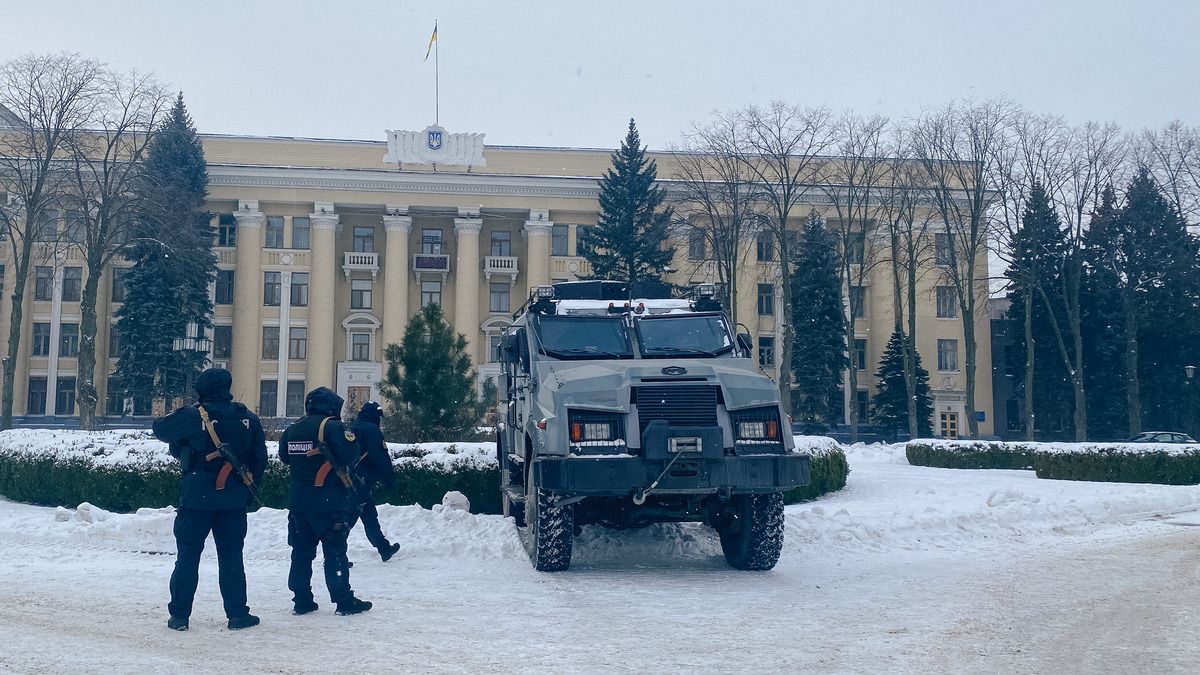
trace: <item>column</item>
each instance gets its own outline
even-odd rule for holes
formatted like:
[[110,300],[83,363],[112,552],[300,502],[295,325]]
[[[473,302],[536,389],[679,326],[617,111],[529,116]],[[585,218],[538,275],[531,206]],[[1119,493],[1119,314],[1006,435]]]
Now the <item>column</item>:
[[233,381],[232,392],[235,400],[243,401],[252,408],[257,407],[260,351],[262,292],[263,274],[261,261],[263,241],[262,228],[265,219],[257,200],[240,200],[238,210],[234,214],[236,221],[236,266],[234,276],[234,317],[230,366]]
[[[281,293],[279,313],[279,348],[277,356],[277,401],[275,417],[286,417],[286,400],[289,360],[290,334],[290,305],[292,272],[286,271],[281,273]],[[310,294],[312,289],[310,280]]]
[[475,344],[478,340],[479,326],[480,265],[479,234],[482,224],[478,209],[470,209],[459,207],[459,218],[454,218],[454,227],[456,235],[455,292],[455,301],[454,324],[456,330],[466,336],[468,345],[467,352],[474,364],[478,362],[475,356]]
[[412,217],[407,214],[408,206],[387,205],[383,220],[386,238],[383,277],[386,287],[383,291],[381,344],[378,353],[382,354],[388,344],[399,344],[402,340],[409,316],[408,304],[409,292],[409,240],[412,224]]
[[53,416],[57,414],[56,406],[58,371],[58,362],[60,354],[62,308],[62,288],[65,256],[59,256],[54,261],[54,277],[52,295],[52,307],[50,325],[50,345],[47,374],[47,397],[45,411],[46,416]]
[[542,209],[531,209],[529,218],[524,225],[524,231],[527,241],[527,280],[529,289],[539,285],[544,285],[550,283],[549,268],[553,222],[549,220],[549,211]]
[[338,323],[335,319],[335,292],[338,268],[336,234],[339,228],[339,218],[332,203],[316,203],[310,216],[312,255],[310,284],[306,381],[305,386],[308,391],[322,385],[335,390],[337,383],[334,369],[335,329]]

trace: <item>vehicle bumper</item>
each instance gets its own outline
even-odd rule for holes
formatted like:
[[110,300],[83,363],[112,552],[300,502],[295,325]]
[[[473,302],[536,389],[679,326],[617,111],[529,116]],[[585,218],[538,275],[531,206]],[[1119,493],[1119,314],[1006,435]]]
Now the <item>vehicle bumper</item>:
[[806,485],[810,482],[811,460],[807,454],[789,453],[729,456],[718,459],[693,458],[681,455],[667,473],[663,474],[669,460],[651,460],[640,457],[582,456],[560,457],[541,457],[534,461],[532,468],[539,487],[553,493],[588,496],[628,496],[649,486],[662,474],[662,478],[653,492],[663,494],[735,494],[779,492]]

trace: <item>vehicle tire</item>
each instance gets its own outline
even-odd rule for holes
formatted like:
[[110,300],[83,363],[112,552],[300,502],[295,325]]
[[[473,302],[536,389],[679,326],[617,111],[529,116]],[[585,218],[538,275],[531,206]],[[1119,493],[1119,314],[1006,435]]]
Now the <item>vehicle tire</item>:
[[569,568],[572,553],[574,522],[574,505],[560,505],[561,498],[535,486],[531,475],[527,481],[525,500],[525,520],[528,525],[524,538],[526,550],[535,569],[544,572],[563,571]]
[[784,501],[782,493],[735,495],[732,499],[734,515],[731,521],[718,528],[722,549],[728,564],[736,569],[763,571],[773,569],[781,555],[784,529]]

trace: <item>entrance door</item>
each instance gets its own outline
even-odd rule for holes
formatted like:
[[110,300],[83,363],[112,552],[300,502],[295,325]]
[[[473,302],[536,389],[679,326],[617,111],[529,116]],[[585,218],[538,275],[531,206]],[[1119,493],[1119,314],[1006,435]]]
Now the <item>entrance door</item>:
[[370,400],[371,394],[371,386],[352,386],[347,388],[347,407],[351,414],[355,414]]
[[940,430],[943,438],[954,440],[959,438],[958,413],[954,412],[942,412],[940,415]]

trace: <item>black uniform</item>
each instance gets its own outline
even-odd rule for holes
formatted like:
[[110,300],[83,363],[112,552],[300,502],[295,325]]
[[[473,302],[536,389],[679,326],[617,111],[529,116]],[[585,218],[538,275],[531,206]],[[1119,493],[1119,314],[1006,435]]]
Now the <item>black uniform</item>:
[[168,608],[172,619],[169,625],[178,630],[186,629],[198,581],[198,566],[207,536],[212,533],[218,557],[219,583],[225,610],[232,629],[257,624],[246,603],[246,583],[242,554],[247,527],[246,511],[254,496],[230,461],[221,455],[205,427],[199,407],[205,410],[220,441],[228,446],[243,467],[251,473],[256,489],[266,468],[267,457],[263,430],[258,417],[243,405],[232,400],[230,372],[222,369],[209,369],[200,375],[194,387],[198,397],[198,406],[181,408],[153,423],[153,433],[158,439],[168,443],[171,454],[180,460],[183,471],[180,504],[174,523],[177,557],[170,583],[171,598]]
[[340,474],[354,464],[360,454],[353,432],[345,428],[338,417],[344,400],[323,386],[307,393],[305,404],[306,416],[287,428],[279,440],[279,457],[290,468],[288,541],[292,548],[288,585],[294,596],[295,613],[302,614],[316,609],[311,587],[312,564],[318,543],[323,547],[325,578],[330,597],[340,613],[355,613],[369,609],[371,605],[355,598],[349,582],[349,566],[347,556],[347,539],[358,501],[354,489],[345,485]]
[[380,427],[382,411],[378,403],[369,401],[359,412],[354,430],[361,452],[355,470],[360,480],[360,508],[359,513],[367,539],[379,552],[384,561],[388,560],[399,550],[399,545],[390,543],[379,525],[378,512],[371,494],[377,481],[387,487],[395,486],[396,478],[391,459],[386,447]]

